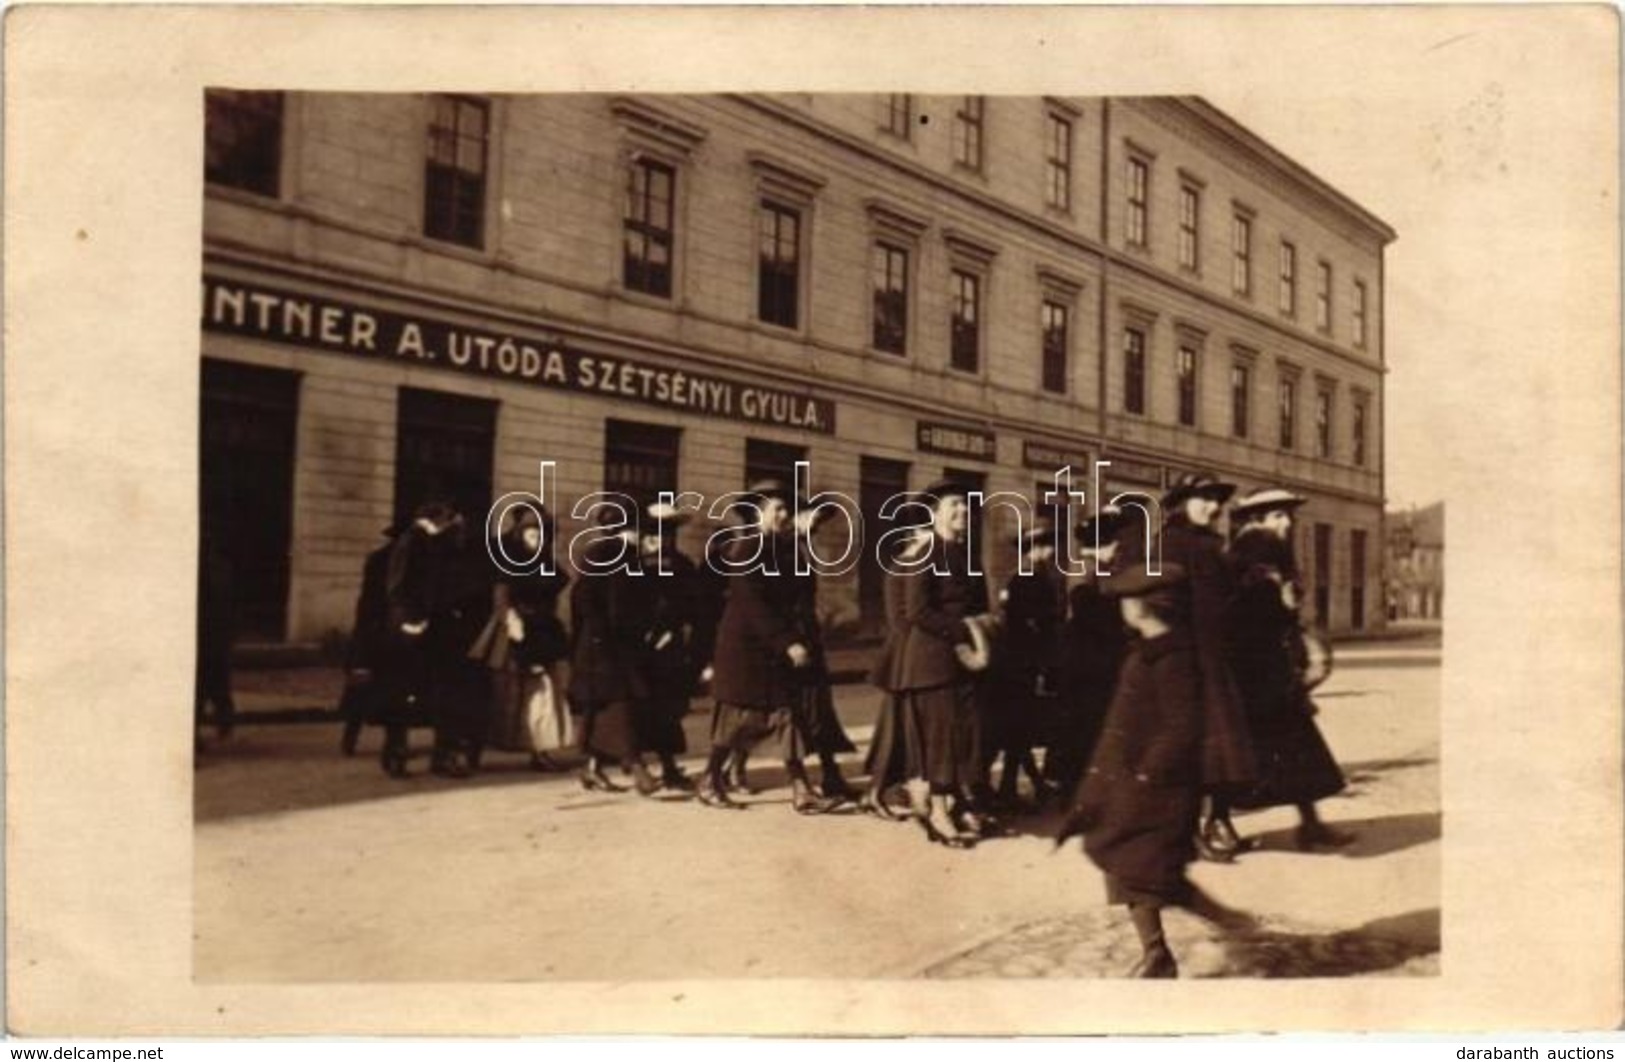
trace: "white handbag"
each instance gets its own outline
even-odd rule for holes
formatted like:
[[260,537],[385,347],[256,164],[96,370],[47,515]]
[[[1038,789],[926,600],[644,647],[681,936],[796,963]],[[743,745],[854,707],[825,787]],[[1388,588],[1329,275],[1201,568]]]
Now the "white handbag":
[[544,752],[567,748],[575,743],[572,717],[555,693],[549,676],[545,672],[537,677],[537,684],[527,701],[527,724],[534,752]]

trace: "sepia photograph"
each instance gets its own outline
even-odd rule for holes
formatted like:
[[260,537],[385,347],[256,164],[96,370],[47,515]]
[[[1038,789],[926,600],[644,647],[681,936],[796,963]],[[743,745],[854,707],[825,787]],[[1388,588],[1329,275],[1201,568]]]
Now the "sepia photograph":
[[33,7],[8,15],[5,81],[6,1027],[24,1036],[323,1037],[1036,1037],[1613,1029],[1625,1021],[1625,655],[1621,651],[1618,28],[1604,8],[1517,4],[1311,7]]
[[1438,671],[1443,607],[1443,499],[1391,508],[1386,435],[1388,382],[1410,368],[1387,344],[1388,221],[1231,114],[1200,96],[335,93],[211,88],[205,91],[196,760],[196,976],[208,980],[1432,976],[1440,966]]

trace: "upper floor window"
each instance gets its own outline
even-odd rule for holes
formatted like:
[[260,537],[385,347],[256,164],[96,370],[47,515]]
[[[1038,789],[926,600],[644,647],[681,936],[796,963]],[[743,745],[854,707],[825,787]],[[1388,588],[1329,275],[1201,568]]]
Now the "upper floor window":
[[759,275],[758,280],[758,318],[764,322],[794,329],[799,326],[799,306],[801,242],[801,213],[797,210],[772,201],[765,200],[760,203],[758,214]]
[[1194,271],[1200,269],[1200,190],[1189,185],[1181,186],[1180,201],[1179,261],[1181,267]]
[[1353,331],[1353,341],[1356,346],[1364,348],[1367,344],[1368,328],[1367,288],[1365,282],[1357,280],[1354,284]]
[[1064,211],[1070,210],[1072,193],[1072,149],[1073,129],[1072,122],[1064,116],[1051,112],[1046,118],[1046,205]]
[[1178,419],[1181,426],[1194,427],[1197,421],[1197,351],[1193,346],[1181,345],[1177,352]]
[[1250,366],[1238,362],[1232,367],[1231,380],[1232,434],[1238,438],[1247,438],[1249,433],[1250,391]]
[[1332,266],[1323,260],[1318,263],[1317,276],[1316,309],[1316,327],[1322,331],[1329,331],[1331,327],[1332,313]]
[[236,188],[270,197],[279,195],[284,96],[282,92],[271,92],[210,89],[205,93],[205,175],[207,183]]
[[1331,390],[1327,388],[1317,389],[1315,413],[1316,425],[1316,456],[1323,459],[1329,459],[1332,455],[1332,408],[1333,396]]
[[627,289],[667,298],[672,294],[676,172],[670,165],[645,156],[636,156],[630,163],[627,173],[627,192],[624,226],[623,282]]
[[875,349],[897,354],[906,354],[909,278],[909,251],[886,242],[876,242],[873,247],[872,268],[873,309],[872,320],[872,342]]
[[1065,394],[1067,390],[1069,339],[1069,306],[1047,299],[1042,302],[1041,313],[1042,345],[1042,386],[1045,391],[1057,394]]
[[1233,216],[1232,235],[1232,284],[1234,293],[1244,296],[1250,296],[1252,291],[1252,219],[1245,214],[1238,213]]
[[1297,261],[1296,248],[1292,243],[1283,240],[1280,247],[1280,268],[1279,309],[1282,314],[1295,317],[1297,302]]
[[1364,467],[1367,463],[1367,402],[1363,399],[1356,399],[1353,405],[1352,418],[1352,432],[1353,458],[1355,466]]
[[985,99],[981,96],[964,96],[955,115],[952,133],[952,150],[955,163],[978,172],[983,169],[983,140]]
[[951,366],[955,369],[968,372],[978,372],[980,367],[981,280],[975,275],[958,269],[951,271]]
[[428,237],[477,248],[483,246],[489,118],[488,102],[463,96],[437,94],[432,96],[425,177],[424,233]]
[[913,126],[913,98],[911,94],[903,93],[888,94],[883,127],[884,131],[903,139],[911,139]]
[[1296,445],[1297,382],[1295,378],[1288,376],[1281,379],[1278,390],[1279,422],[1279,446],[1285,450],[1292,450]]
[[1145,414],[1146,337],[1144,332],[1136,328],[1125,329],[1124,340],[1124,410],[1133,414]]
[[1145,159],[1131,156],[1128,160],[1128,204],[1126,238],[1129,245],[1144,248],[1148,242],[1148,221],[1150,165]]

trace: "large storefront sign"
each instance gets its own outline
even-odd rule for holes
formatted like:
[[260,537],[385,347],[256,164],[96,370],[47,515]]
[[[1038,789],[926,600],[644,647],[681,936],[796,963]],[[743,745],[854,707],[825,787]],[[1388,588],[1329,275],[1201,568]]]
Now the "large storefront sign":
[[1100,460],[1110,463],[1103,470],[1105,475],[1111,480],[1128,482],[1139,486],[1162,487],[1162,468],[1156,464],[1120,456],[1107,456]]
[[430,317],[403,314],[216,277],[204,277],[202,327],[207,331],[238,335],[381,362],[430,367],[535,386],[597,395],[699,414],[829,434],[835,431],[835,403],[828,399],[729,378],[569,348],[560,342],[473,328]]
[[1087,474],[1090,467],[1088,455],[1083,451],[1073,451],[1030,440],[1023,440],[1022,458],[1024,466],[1031,469],[1053,472],[1068,466],[1080,477]]
[[917,446],[923,452],[929,452],[990,462],[995,461],[997,456],[996,437],[992,432],[977,428],[922,420],[917,423]]

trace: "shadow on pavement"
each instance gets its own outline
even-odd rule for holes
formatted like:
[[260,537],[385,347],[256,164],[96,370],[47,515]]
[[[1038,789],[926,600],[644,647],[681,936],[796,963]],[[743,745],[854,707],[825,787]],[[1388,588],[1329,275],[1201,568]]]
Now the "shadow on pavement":
[[[1335,828],[1354,834],[1355,840],[1344,848],[1319,850],[1315,853],[1346,858],[1375,858],[1438,840],[1441,834],[1442,814],[1437,812],[1424,812],[1348,820],[1340,819],[1331,823]],[[1251,835],[1257,851],[1297,851],[1295,843],[1295,826]]]
[[1225,960],[1222,977],[1337,977],[1381,973],[1407,967],[1417,973],[1437,973],[1432,964],[1418,962],[1438,953],[1440,945],[1440,909],[1434,908],[1378,919],[1351,930],[1329,933],[1297,933],[1267,930],[1224,941]]

